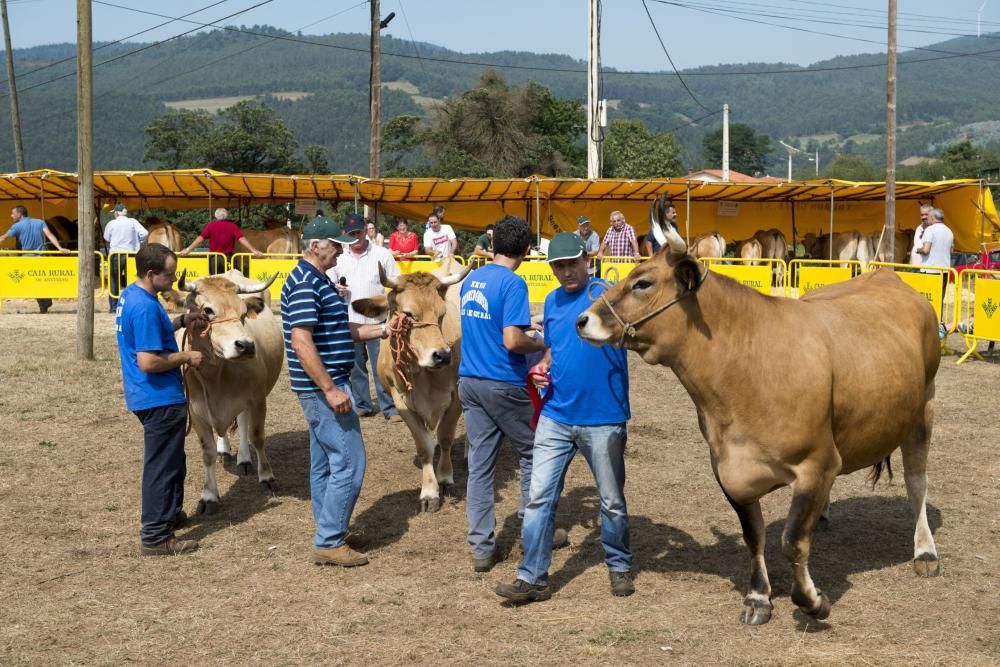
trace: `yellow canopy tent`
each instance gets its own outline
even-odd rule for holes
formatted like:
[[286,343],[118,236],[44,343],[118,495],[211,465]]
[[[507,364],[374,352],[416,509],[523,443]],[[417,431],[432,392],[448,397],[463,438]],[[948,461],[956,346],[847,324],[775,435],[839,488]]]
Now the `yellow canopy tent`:
[[[437,203],[446,206],[449,225],[477,231],[507,214],[524,216],[542,236],[575,230],[578,216],[587,214],[598,232],[606,230],[611,211],[621,210],[640,235],[646,233],[649,203],[663,193],[677,205],[679,229],[690,236],[717,230],[730,240],[748,238],[755,230],[777,227],[789,238],[836,230],[879,231],[883,223],[885,186],[882,182],[811,181],[784,183],[714,183],[669,179],[631,180],[609,179],[590,180],[537,177],[518,179],[372,179],[349,175],[300,175],[230,174],[204,169],[166,171],[100,171],[95,174],[95,199],[104,203],[123,202],[133,210],[148,208],[181,209],[227,207],[269,202],[282,203],[298,200],[345,201],[378,205],[380,211],[422,221]],[[897,183],[897,227],[908,230],[918,225],[918,205],[929,202],[945,211],[947,224],[954,231],[956,250],[973,251],[1000,229],[1000,221],[989,189],[973,179],[927,183]],[[76,174],[46,170],[0,175],[0,199],[11,206],[24,204],[35,217],[76,216]]]

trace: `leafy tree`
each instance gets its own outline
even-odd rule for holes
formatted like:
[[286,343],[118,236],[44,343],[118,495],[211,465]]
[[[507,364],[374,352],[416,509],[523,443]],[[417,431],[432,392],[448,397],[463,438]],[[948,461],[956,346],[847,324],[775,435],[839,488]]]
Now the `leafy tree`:
[[821,171],[821,178],[855,181],[879,181],[885,179],[885,171],[860,155],[852,154],[839,154],[825,167]]
[[[768,156],[773,150],[769,136],[762,134],[758,135],[750,126],[742,123],[731,124],[729,133],[730,147],[729,153],[731,169],[753,176],[763,175],[767,172]],[[721,128],[704,135],[703,146],[706,168],[719,168],[722,163],[722,144],[723,132]]]
[[273,110],[255,101],[245,100],[219,112],[220,123],[216,125],[199,146],[206,166],[223,171],[237,173],[294,173],[301,170],[301,164],[294,158],[299,148],[292,132]]
[[159,168],[168,169],[196,168],[201,157],[201,147],[205,139],[212,129],[214,119],[204,111],[182,110],[171,111],[155,119],[145,127],[146,145],[143,160],[156,163]]
[[679,149],[672,135],[666,133],[652,134],[640,120],[615,120],[610,123],[606,134],[604,146],[604,175],[613,178],[652,178],[678,175],[682,173],[682,167],[679,156]]
[[307,173],[318,174],[323,174],[330,173],[329,163],[327,157],[327,152],[325,147],[317,144],[309,144],[304,147],[303,151],[306,159],[305,165]]

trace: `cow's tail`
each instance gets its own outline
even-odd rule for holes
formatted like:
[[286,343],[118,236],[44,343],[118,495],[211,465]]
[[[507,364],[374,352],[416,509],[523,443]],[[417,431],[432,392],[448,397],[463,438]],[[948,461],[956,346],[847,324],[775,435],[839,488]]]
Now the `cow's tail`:
[[893,478],[893,474],[891,466],[891,455],[886,457],[883,461],[880,461],[873,466],[869,474],[868,478],[871,483],[873,490],[881,477],[883,469],[885,470],[889,481],[891,482]]

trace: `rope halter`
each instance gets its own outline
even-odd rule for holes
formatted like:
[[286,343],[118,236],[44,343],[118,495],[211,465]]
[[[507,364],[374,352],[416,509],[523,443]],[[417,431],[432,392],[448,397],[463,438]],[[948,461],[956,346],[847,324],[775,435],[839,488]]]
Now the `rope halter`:
[[[601,293],[600,298],[618,325],[622,328],[622,332],[617,343],[617,347],[623,347],[626,339],[635,339],[637,327],[658,315],[689,296],[697,292],[703,283],[707,273],[699,273],[699,280],[690,290],[663,305],[659,306],[641,317],[631,322],[627,322],[619,316],[606,296],[607,290]],[[588,290],[588,295],[592,300],[596,300],[590,291],[595,284],[602,284],[594,282]]]
[[412,390],[412,383],[406,373],[406,367],[415,361],[415,356],[410,339],[410,334],[413,328],[434,327],[439,325],[432,322],[415,321],[412,317],[401,311],[397,311],[390,316],[387,325],[389,336],[389,342],[394,364],[394,368],[406,387],[407,391]]

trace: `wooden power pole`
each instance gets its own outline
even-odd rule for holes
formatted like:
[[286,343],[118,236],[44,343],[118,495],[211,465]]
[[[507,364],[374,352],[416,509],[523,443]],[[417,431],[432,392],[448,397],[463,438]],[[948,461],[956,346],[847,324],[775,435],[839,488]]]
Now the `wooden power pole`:
[[374,179],[379,177],[380,132],[380,0],[370,0],[371,12],[371,47],[370,88],[370,177]]
[[16,168],[18,172],[24,172],[24,164],[18,101],[15,76],[6,0],[0,0],[0,13],[2,17],[8,81],[11,111],[11,117],[15,154]]
[[95,242],[94,231],[94,178],[92,152],[93,143],[92,46],[92,27],[91,0],[77,0],[77,94],[78,208],[77,212],[78,240],[77,357],[84,360],[94,360],[94,286],[95,282],[94,261]]
[[896,31],[897,0],[888,0],[887,98],[886,113],[886,140],[885,219],[884,232],[886,256],[892,262],[895,255],[894,246],[895,242],[896,184],[896,95],[897,77],[896,58],[897,54]]

